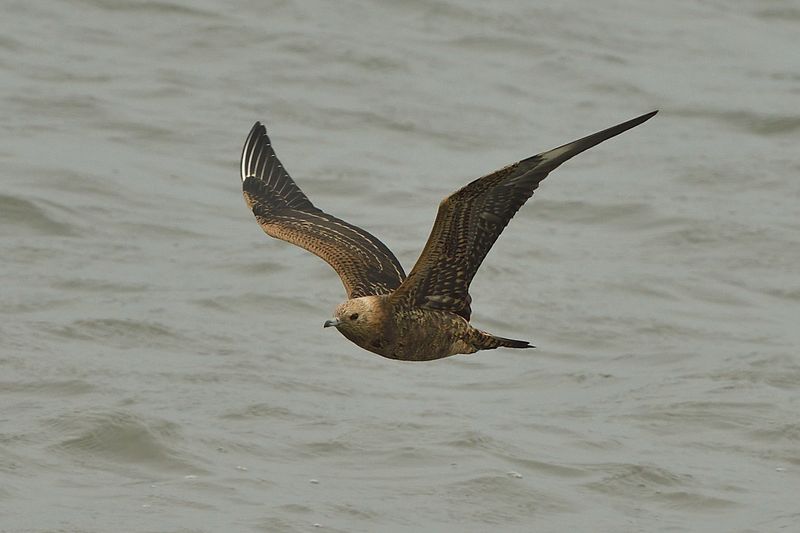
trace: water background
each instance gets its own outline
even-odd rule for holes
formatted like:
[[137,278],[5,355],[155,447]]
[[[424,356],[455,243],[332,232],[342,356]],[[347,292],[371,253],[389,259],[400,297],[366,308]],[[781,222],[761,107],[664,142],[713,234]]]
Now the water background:
[[[796,531],[800,522],[800,53],[800,5],[794,0],[553,2],[453,0],[370,1],[4,0],[0,31],[0,532],[427,531]],[[315,204],[380,236],[409,271],[427,237],[440,198],[483,173],[657,108],[662,112],[651,121],[571,161],[550,176],[502,235],[473,283],[473,323],[498,335],[532,340],[536,351],[499,350],[423,364],[398,363],[364,352],[322,324],[345,295],[334,271],[305,251],[266,237],[242,202],[238,172],[240,148],[254,120],[265,121],[284,165]]]

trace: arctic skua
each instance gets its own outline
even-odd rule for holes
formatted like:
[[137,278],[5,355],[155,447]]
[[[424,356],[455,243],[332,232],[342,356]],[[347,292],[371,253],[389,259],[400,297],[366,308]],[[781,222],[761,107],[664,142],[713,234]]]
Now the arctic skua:
[[257,121],[246,139],[241,158],[241,176],[245,201],[266,234],[306,249],[326,261],[340,276],[348,298],[335,309],[333,318],[324,323],[324,327],[333,327],[358,346],[390,359],[413,361],[425,361],[497,348],[533,348],[528,341],[503,338],[473,327],[470,323],[471,307],[470,284],[483,260],[507,224],[550,172],[572,157],[653,117],[657,111],[649,113],[559,147],[522,160],[471,182],[442,200],[431,232],[421,255],[407,277],[395,255],[379,240],[368,232],[317,208],[295,183],[278,160],[264,126]]

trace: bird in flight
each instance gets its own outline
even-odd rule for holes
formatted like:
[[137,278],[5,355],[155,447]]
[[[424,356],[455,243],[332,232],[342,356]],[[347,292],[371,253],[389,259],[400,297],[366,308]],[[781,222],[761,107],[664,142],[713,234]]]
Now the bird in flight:
[[441,201],[435,221],[424,249],[408,276],[392,252],[377,238],[363,229],[327,213],[314,205],[291,178],[276,156],[264,126],[256,121],[245,142],[241,159],[241,175],[244,199],[264,231],[269,235],[304,248],[326,261],[340,275],[348,299],[336,307],[333,318],[324,322],[324,327],[331,326],[360,347],[390,359],[413,361],[424,361],[502,347],[515,348],[533,348],[530,342],[499,337],[470,325],[471,305],[470,284],[483,260],[507,224],[550,172],[572,157],[653,117],[657,111],[649,113],[556,148],[522,160],[471,182]]

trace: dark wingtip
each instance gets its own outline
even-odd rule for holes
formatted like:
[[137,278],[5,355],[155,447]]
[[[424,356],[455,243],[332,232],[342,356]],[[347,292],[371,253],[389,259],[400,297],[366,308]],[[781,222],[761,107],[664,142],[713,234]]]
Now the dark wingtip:
[[244,182],[252,170],[250,167],[250,155],[257,147],[262,137],[266,136],[266,129],[260,121],[256,121],[252,127],[245,141],[242,151],[240,167],[240,175],[242,182]]
[[602,142],[618,135],[643,123],[657,114],[659,110],[655,110],[650,112],[608,128],[540,154],[530,159],[536,159],[542,161],[538,168],[541,170],[551,171],[569,159],[588,149],[593,147]]
[[657,109],[642,115],[627,122],[626,124],[630,124],[630,127],[633,127],[642,123],[648,120],[657,114],[660,111]]
[[655,116],[660,111],[656,109],[657,110],[652,111],[608,129],[598,133],[606,133],[610,135],[605,139],[610,138],[641,124]]

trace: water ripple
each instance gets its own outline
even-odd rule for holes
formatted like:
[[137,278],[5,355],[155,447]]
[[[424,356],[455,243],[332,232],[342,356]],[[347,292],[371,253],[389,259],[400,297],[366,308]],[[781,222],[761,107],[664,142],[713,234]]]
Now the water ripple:
[[177,424],[155,419],[144,419],[127,411],[100,411],[71,415],[51,421],[50,425],[58,428],[60,433],[76,435],[62,440],[57,444],[51,446],[51,450],[85,461],[91,461],[99,468],[101,462],[108,461],[127,468],[131,464],[144,466],[159,471],[163,469],[195,474],[203,472],[194,459],[180,449],[181,438]]

